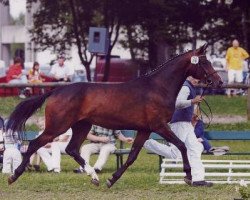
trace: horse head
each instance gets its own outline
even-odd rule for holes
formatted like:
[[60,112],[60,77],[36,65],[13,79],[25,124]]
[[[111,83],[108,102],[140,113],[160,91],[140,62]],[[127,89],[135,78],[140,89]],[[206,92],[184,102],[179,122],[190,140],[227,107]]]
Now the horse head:
[[201,80],[201,82],[214,87],[218,87],[222,85],[223,83],[220,76],[217,73],[214,69],[211,63],[207,58],[205,54],[206,52],[207,44],[204,44],[203,46],[198,49],[194,50],[195,51],[190,51],[188,59],[189,59],[190,64],[188,68],[188,75],[190,75],[197,79]]

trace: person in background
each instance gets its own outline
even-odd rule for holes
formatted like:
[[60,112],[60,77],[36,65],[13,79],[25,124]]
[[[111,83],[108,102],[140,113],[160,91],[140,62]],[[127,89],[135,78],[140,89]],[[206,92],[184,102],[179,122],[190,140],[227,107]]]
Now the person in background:
[[[60,162],[61,164],[61,153],[62,153],[66,154],[65,150],[71,138],[72,134],[72,129],[69,129],[68,131],[56,138],[55,138],[53,142],[49,143],[42,147],[37,150],[36,154],[33,154],[30,160],[30,163],[29,168],[30,170],[33,166],[37,172],[40,168],[40,160],[42,160],[46,166],[47,167],[47,171],[51,172],[60,173],[61,169]],[[43,122],[38,123],[38,124],[41,130],[44,130],[44,122]],[[39,131],[39,135],[43,133],[43,131]]]
[[31,83],[42,83],[43,81],[42,76],[41,78],[41,73],[39,68],[39,64],[38,62],[34,62],[32,69],[29,70],[28,75],[28,82]]
[[[113,130],[104,128],[99,126],[93,125],[88,135],[87,134],[87,138],[91,143],[82,146],[81,151],[81,155],[85,162],[89,164],[90,157],[92,154],[99,153],[98,159],[97,160],[94,165],[94,170],[98,173],[102,170],[110,154],[114,152],[116,149],[115,145],[116,139],[117,138],[122,141],[130,144],[134,142],[134,139],[129,137],[125,137],[121,132],[120,130]],[[74,170],[75,173],[80,173],[84,172],[83,168],[81,167],[79,168]]]
[[[15,58],[14,59],[14,64],[10,66],[8,71],[7,72],[6,77],[7,83],[14,84],[24,83],[28,83],[26,75],[22,74],[22,64],[21,66],[22,61],[21,58],[17,57]],[[19,97],[21,98],[25,98],[25,90],[23,89],[21,89]]]
[[[243,61],[248,58],[249,58],[249,54],[243,48],[239,47],[239,42],[236,38],[232,43],[232,47],[228,48],[227,52],[226,53],[226,69],[228,72],[228,83],[231,84],[236,82],[237,83],[242,83],[243,81]],[[231,97],[231,95],[236,95],[236,91],[229,88],[227,92],[228,97]]]
[[3,164],[2,173],[13,174],[16,168],[21,164],[22,160],[21,151],[20,153],[19,149],[21,142],[19,139],[18,133],[16,132],[12,133],[12,132],[10,129],[9,131],[5,131],[3,132],[4,148],[5,149],[3,155]]
[[69,143],[72,136],[72,130],[70,127],[65,133],[61,135],[57,138],[51,143],[51,153],[54,170],[54,172],[59,173],[61,172],[61,154],[66,154],[66,152],[65,150]]
[[59,56],[56,64],[53,65],[51,70],[50,73],[56,81],[61,82],[69,82],[71,81],[70,78],[71,75],[70,68],[64,64],[65,60],[64,56]]

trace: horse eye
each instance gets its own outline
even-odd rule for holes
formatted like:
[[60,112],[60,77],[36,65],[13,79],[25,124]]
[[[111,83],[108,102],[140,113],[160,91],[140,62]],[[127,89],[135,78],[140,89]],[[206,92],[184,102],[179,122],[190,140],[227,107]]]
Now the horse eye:
[[208,84],[212,84],[212,80],[208,79],[207,82]]

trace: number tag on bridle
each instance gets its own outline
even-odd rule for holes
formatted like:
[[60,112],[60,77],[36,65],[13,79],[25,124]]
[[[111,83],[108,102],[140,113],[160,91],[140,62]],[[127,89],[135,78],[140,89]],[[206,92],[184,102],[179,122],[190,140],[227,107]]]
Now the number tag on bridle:
[[191,59],[191,63],[194,64],[198,64],[199,62],[199,57],[197,56],[192,56]]

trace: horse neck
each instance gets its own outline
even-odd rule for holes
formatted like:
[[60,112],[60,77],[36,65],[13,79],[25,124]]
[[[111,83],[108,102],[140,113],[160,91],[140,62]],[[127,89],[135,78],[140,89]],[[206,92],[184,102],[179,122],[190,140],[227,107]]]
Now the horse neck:
[[186,59],[180,59],[180,58],[174,63],[173,64],[174,60],[167,65],[169,66],[163,67],[163,69],[158,72],[154,78],[156,81],[156,87],[161,87],[162,91],[163,89],[165,94],[166,94],[167,98],[172,98],[175,100],[180,90],[188,75],[188,71],[187,66],[188,68],[188,63]]

